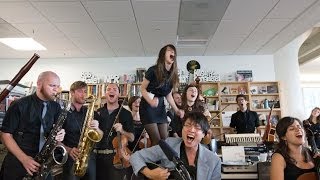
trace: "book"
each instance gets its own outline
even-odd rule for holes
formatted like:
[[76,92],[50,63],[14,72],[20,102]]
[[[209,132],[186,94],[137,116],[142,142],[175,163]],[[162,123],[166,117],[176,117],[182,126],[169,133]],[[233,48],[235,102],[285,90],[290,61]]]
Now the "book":
[[223,86],[221,89],[221,94],[229,94],[230,92],[230,90],[228,86]]
[[208,88],[210,89],[205,89],[207,90],[203,91],[203,95],[206,96],[215,96],[217,92],[217,89],[215,88]]
[[267,89],[267,93],[278,93],[278,87],[275,85],[269,85],[265,88]]
[[258,87],[256,86],[251,86],[250,89],[250,93],[253,94],[258,94]]
[[236,80],[239,81],[252,81],[253,79],[252,70],[238,70],[236,73]]
[[246,94],[247,92],[247,90],[245,86],[238,86],[238,94]]
[[238,94],[238,88],[236,87],[231,87],[230,90],[230,94]]
[[260,105],[259,100],[255,99],[256,100],[252,100],[252,109],[259,109],[260,107]]
[[266,94],[267,92],[267,87],[265,86],[258,86],[258,94]]

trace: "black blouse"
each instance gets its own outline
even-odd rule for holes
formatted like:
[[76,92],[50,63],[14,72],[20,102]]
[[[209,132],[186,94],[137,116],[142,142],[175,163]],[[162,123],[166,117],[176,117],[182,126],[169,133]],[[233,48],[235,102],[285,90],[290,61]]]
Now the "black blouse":
[[166,79],[164,83],[162,84],[157,80],[156,75],[156,66],[153,66],[149,68],[145,74],[145,78],[150,81],[147,88],[147,91],[153,93],[156,97],[160,97],[168,95],[171,91],[173,87],[173,85],[169,82],[168,78],[170,74],[170,73],[168,70],[165,78]]
[[[108,149],[113,149],[112,144],[112,142],[113,138],[117,136],[117,134],[113,128],[112,127],[112,126],[119,111],[120,107],[116,109],[109,114],[106,103],[105,106],[98,109],[97,111],[99,115],[95,118],[99,118],[100,120],[101,127],[104,133],[102,140],[97,144],[97,149],[103,149],[101,150]],[[119,114],[119,121],[122,125],[125,131],[130,133],[134,133],[134,128],[132,115],[129,111],[124,108],[123,107],[121,111]],[[109,133],[112,129],[112,133],[110,137],[108,137]]]

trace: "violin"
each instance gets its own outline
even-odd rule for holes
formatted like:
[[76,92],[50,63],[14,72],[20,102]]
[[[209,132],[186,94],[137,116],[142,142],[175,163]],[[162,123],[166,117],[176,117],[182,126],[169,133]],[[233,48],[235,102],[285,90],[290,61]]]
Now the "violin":
[[[129,156],[131,153],[131,152],[127,146],[128,146],[128,140],[126,136],[122,135],[121,134],[118,130],[117,132],[117,135],[112,141],[113,148],[116,150],[116,153],[113,159],[113,164],[116,169],[121,169],[125,168],[130,167]],[[117,123],[119,123],[119,115],[127,98],[126,97],[123,101],[113,124],[112,127]],[[108,136],[109,138],[112,134],[112,130],[111,129]]]
[[126,168],[131,166],[130,165],[129,158],[126,158],[132,153],[127,146],[128,146],[128,140],[126,136],[122,135],[120,135],[120,132],[117,132],[117,137],[114,138],[112,142],[112,144],[113,146],[116,151],[116,153],[113,159],[113,164],[115,168],[120,169]]
[[139,140],[138,139],[139,144],[139,148],[141,149],[151,147],[152,143],[151,145],[151,141],[149,137],[147,137],[145,129],[144,129],[142,133],[143,134],[145,135]]
[[150,138],[146,136],[146,131],[144,128],[143,130],[138,139],[138,140],[135,145],[132,151],[132,152],[136,152],[135,151],[138,145],[139,149],[147,148],[152,146]]

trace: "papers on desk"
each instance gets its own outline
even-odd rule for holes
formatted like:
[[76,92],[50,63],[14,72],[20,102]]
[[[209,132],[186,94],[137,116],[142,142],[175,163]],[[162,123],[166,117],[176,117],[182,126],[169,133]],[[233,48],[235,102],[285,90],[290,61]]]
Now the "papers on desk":
[[245,155],[244,146],[222,146],[222,164],[229,165],[247,165],[247,162],[245,160]]

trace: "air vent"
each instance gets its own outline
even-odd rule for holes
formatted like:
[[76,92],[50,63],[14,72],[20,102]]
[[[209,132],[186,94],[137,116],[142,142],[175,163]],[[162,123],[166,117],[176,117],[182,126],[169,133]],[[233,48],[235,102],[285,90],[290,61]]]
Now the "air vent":
[[179,40],[178,38],[177,42],[177,46],[206,46],[208,41],[207,39],[183,39]]

